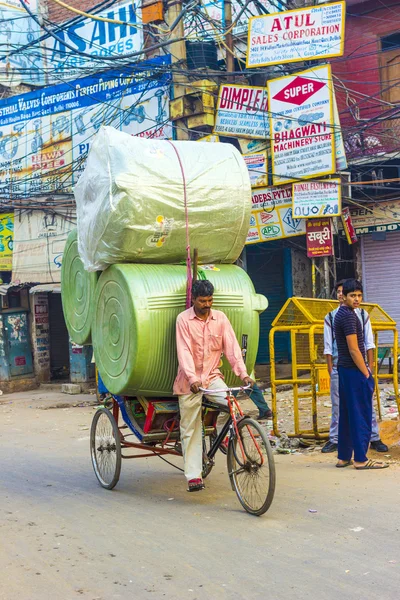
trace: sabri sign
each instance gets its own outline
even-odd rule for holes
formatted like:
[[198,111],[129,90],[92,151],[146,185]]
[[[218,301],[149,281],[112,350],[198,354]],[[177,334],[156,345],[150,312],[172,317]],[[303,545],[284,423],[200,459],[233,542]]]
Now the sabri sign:
[[225,136],[239,136],[253,138],[265,138],[269,137],[269,126],[267,93],[264,87],[225,84],[220,87],[214,131],[214,134],[219,134]]
[[344,50],[345,2],[341,1],[320,6],[315,6],[254,17],[249,20],[247,57],[246,66],[250,68],[308,60],[319,60],[342,55]]
[[335,172],[334,115],[333,111],[331,73],[330,65],[323,65],[300,73],[268,81],[268,91],[270,118],[273,185],[278,185],[301,179],[323,176]]

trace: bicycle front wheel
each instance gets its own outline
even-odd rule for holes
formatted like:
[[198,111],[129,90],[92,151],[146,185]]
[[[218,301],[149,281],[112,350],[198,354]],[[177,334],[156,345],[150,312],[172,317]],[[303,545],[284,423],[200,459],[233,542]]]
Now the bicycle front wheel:
[[232,435],[228,448],[227,459],[228,473],[233,487],[241,504],[246,511],[253,515],[260,516],[268,510],[274,497],[276,476],[273,456],[270,444],[266,434],[258,422],[249,418],[244,418],[238,424],[238,435]]

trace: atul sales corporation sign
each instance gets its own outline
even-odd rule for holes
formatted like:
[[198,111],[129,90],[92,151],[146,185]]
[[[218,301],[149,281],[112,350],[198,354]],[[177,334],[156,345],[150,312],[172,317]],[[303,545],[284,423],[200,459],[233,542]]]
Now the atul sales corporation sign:
[[292,63],[298,61],[323,59],[342,55],[344,50],[345,1],[327,4],[254,17],[249,20],[247,57],[246,64],[247,68],[253,68],[277,64]]

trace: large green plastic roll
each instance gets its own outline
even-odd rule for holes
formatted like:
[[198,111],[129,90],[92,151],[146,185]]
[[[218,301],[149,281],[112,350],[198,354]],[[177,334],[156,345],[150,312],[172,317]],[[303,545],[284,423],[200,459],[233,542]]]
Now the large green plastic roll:
[[90,273],[85,270],[79,255],[78,250],[77,231],[75,230],[69,234],[64,251],[63,256],[61,275],[61,283],[62,301],[64,316],[67,327],[71,340],[75,343],[81,345],[91,344],[91,330],[94,307],[93,301],[95,289],[98,277],[98,273],[94,272]]
[[[92,330],[92,336],[97,367],[106,386],[112,393],[121,395],[170,396],[177,371],[177,363],[175,337],[175,324],[177,315],[185,309],[186,267],[175,265],[113,265],[103,272],[97,284],[95,298],[95,312]],[[247,336],[246,366],[250,373],[254,367],[259,339],[259,315],[268,305],[266,298],[255,293],[252,282],[244,270],[234,265],[220,265],[218,270],[205,270],[206,277],[215,285],[214,307],[225,312],[232,324],[238,340],[242,345],[242,336]],[[225,363],[223,369],[228,385],[239,382]]]

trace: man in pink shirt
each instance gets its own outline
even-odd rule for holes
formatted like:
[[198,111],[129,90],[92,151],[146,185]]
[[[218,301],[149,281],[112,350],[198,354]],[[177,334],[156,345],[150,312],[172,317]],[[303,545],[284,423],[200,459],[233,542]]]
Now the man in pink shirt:
[[[246,384],[255,384],[248,374],[242,356],[241,350],[230,322],[223,312],[212,309],[214,288],[210,281],[198,280],[192,286],[192,307],[178,315],[176,325],[177,352],[179,365],[178,372],[174,385],[174,394],[179,396],[181,438],[183,451],[185,476],[188,482],[188,491],[197,491],[204,488],[202,477],[202,424],[201,420],[202,396],[201,388],[220,390],[227,388],[219,368],[222,353],[224,353],[234,372]],[[208,399],[225,406],[227,402],[223,392],[207,395]]]

